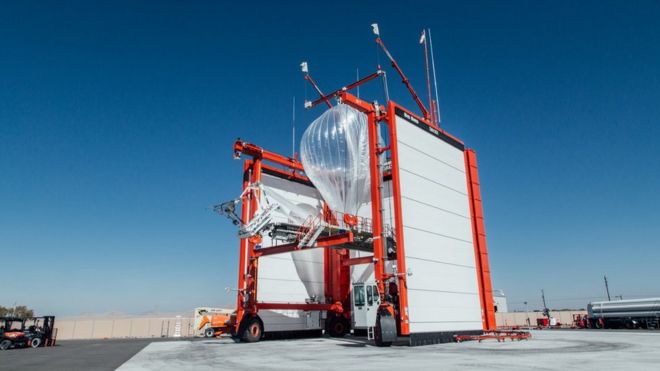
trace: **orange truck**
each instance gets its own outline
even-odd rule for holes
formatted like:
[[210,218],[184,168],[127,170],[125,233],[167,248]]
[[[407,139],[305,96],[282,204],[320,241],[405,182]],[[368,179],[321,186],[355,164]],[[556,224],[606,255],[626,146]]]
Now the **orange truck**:
[[206,308],[203,308],[196,311],[196,317],[198,318],[197,331],[203,331],[204,337],[216,337],[221,335],[230,333],[232,326],[233,320],[232,316],[235,316],[235,310],[217,309],[210,310]]

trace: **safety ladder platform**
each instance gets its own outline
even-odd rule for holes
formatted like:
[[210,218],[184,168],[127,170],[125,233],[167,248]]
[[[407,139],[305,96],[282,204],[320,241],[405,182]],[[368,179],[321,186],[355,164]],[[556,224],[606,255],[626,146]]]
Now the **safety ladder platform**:
[[298,248],[306,247],[310,247],[314,245],[314,244],[325,228],[325,223],[321,221],[319,217],[314,218],[309,218],[303,225],[301,229],[304,234],[302,236],[298,244]]
[[284,243],[295,243],[298,248],[310,248],[320,239],[340,235],[344,235],[349,232],[353,232],[353,238],[350,242],[346,242],[333,246],[328,246],[331,248],[337,248],[368,252],[373,252],[373,246],[371,242],[371,233],[361,232],[356,233],[348,229],[339,227],[328,224],[323,225],[321,228],[310,230],[310,228],[296,224],[278,222],[280,223],[274,223],[268,235]]

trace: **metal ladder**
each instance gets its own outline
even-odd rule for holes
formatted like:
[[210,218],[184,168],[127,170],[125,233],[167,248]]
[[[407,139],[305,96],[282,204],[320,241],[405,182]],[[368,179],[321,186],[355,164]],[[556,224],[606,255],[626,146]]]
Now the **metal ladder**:
[[367,340],[374,340],[375,336],[374,334],[375,332],[375,328],[373,326],[369,326],[368,328],[367,326]]
[[306,247],[312,247],[324,229],[324,225],[321,221],[319,215],[314,218],[309,220],[309,225],[306,232],[299,242],[298,245],[299,248]]

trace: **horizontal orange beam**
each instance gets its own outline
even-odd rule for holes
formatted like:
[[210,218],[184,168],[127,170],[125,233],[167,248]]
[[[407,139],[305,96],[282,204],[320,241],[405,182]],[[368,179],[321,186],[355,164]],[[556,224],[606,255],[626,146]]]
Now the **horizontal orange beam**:
[[257,145],[239,140],[237,140],[234,145],[234,151],[236,154],[241,153],[267,161],[288,167],[295,170],[304,171],[302,163],[292,158],[280,155],[274,152],[268,151]]
[[[321,103],[325,102],[329,105],[329,100],[335,97],[340,95],[340,93],[354,89],[361,85],[374,79],[384,74],[382,70],[379,70],[357,81],[339,89],[329,94],[325,95],[321,95],[321,97],[311,103],[311,108]],[[331,105],[328,106],[331,107]]]
[[354,265],[372,263],[374,258],[373,256],[367,256],[365,257],[353,258],[345,260],[342,263],[343,266],[350,266]]
[[294,169],[288,170],[288,171],[278,167],[272,166],[266,164],[262,164],[262,169],[265,171],[269,171],[280,175],[290,180],[298,181],[304,183],[309,183],[311,186],[311,181],[305,176],[300,174],[300,172]]
[[254,256],[257,257],[272,255],[307,249],[325,247],[329,247],[349,243],[353,241],[353,233],[349,231],[349,232],[342,233],[318,238],[314,247],[299,248],[297,242],[295,243],[263,248],[254,250]]

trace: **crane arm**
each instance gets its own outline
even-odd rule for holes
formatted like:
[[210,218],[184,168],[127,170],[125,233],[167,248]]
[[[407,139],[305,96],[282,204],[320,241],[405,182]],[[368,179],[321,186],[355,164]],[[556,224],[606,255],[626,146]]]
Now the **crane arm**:
[[379,35],[376,39],[376,43],[380,46],[387,57],[391,61],[391,66],[395,69],[402,79],[402,81],[409,91],[412,97],[422,112],[424,118],[431,121],[431,117],[430,113],[415,91],[411,84],[409,80],[404,73],[383,42]]

